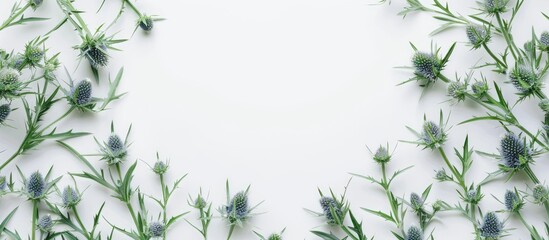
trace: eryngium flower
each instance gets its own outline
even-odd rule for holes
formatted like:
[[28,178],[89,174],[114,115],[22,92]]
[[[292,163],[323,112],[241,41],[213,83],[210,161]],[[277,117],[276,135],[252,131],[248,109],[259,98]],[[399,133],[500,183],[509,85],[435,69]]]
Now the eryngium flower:
[[38,221],[37,226],[40,231],[47,233],[47,232],[51,232],[53,225],[54,222],[53,221],[50,215],[43,215]]
[[282,238],[280,234],[272,234],[266,239],[269,240],[282,240]]
[[163,223],[159,222],[151,222],[149,226],[149,233],[151,237],[155,238],[162,237],[164,233],[165,229],[165,227]]
[[11,112],[11,108],[9,104],[2,104],[4,105],[0,105],[0,124],[2,124],[6,121],[8,117]]
[[529,96],[538,92],[541,91],[542,86],[542,82],[538,76],[531,67],[521,66],[514,68],[511,72],[509,76],[510,81],[516,88],[519,92],[519,95],[524,96]]
[[336,214],[338,219],[341,219],[342,215],[342,210],[340,204],[334,199],[330,197],[322,196],[319,201],[322,209],[323,210],[323,214],[329,224],[335,224],[336,222],[336,217],[332,213]]
[[509,190],[507,190],[504,196],[504,203],[507,210],[511,212],[517,212],[521,209],[523,204],[522,202],[517,195],[516,192]]
[[35,9],[37,8],[42,4],[43,0],[29,0],[29,3],[32,8]]
[[170,166],[162,161],[159,160],[154,164],[153,169],[153,170],[156,174],[161,175],[163,175],[168,169],[169,167]]
[[476,49],[487,43],[490,39],[490,34],[489,29],[483,26],[477,25],[468,25],[466,28],[466,34],[469,41],[473,48]]
[[501,13],[506,11],[506,7],[509,0],[484,0],[484,9],[487,13],[492,14]]
[[421,229],[415,226],[411,226],[408,230],[406,236],[405,235],[405,240],[423,240],[423,234]]
[[92,101],[92,84],[90,80],[88,79],[84,79],[72,87],[71,90],[72,103],[77,106],[84,106],[88,104]]
[[501,158],[504,166],[509,169],[517,169],[527,162],[531,160],[531,153],[530,149],[526,146],[524,141],[513,133],[508,131],[500,141],[500,150],[499,148]]
[[102,159],[106,160],[109,165],[116,164],[124,160],[127,154],[127,149],[125,144],[118,135],[112,133],[109,137],[107,141],[106,146],[103,148],[104,156]]
[[4,85],[5,87],[8,86],[12,85],[19,82],[20,73],[16,69],[10,68],[5,68],[0,71],[0,84]]
[[423,132],[422,130],[421,138],[426,147],[433,148],[438,147],[443,144],[446,140],[446,135],[441,127],[435,123],[431,121],[426,121],[423,126]]
[[443,181],[451,180],[451,178],[449,177],[444,169],[443,169],[436,171],[435,178],[435,179],[442,182]]
[[489,88],[488,87],[487,83],[484,81],[477,81],[471,85],[471,89],[475,95],[475,96],[479,97],[483,97],[488,91]]
[[416,193],[412,193],[410,196],[410,204],[413,210],[414,209],[416,211],[421,210],[423,207],[424,201],[421,196],[420,196]]
[[465,201],[470,203],[477,204],[479,203],[482,197],[476,189],[471,189],[467,191],[467,193]]
[[92,40],[93,41],[87,42],[85,42],[80,48],[81,54],[86,57],[92,66],[96,68],[105,66],[108,64],[108,60],[107,47],[105,44],[96,42]]
[[38,46],[37,45],[29,44],[27,45],[26,46],[24,56],[26,63],[30,65],[31,66],[35,66],[39,64],[39,63],[42,59],[44,55],[44,50]]
[[151,16],[143,15],[138,21],[139,27],[143,30],[147,32],[151,31],[152,30],[154,25],[153,24],[153,20]]
[[32,173],[30,177],[27,180],[25,184],[26,192],[29,198],[32,199],[38,199],[43,197],[45,193],[47,187],[44,179],[41,173],[37,171],[33,173]]
[[240,193],[235,194],[229,203],[230,204],[225,207],[226,214],[227,212],[227,217],[230,223],[233,224],[237,223],[239,221],[245,220],[248,216],[249,213],[248,198],[245,192],[238,192]]
[[389,162],[391,158],[391,156],[388,151],[386,147],[380,146],[376,151],[373,157],[373,159],[377,162],[381,164]]
[[461,82],[452,82],[448,85],[447,92],[448,96],[449,96],[459,101],[463,101],[465,98],[467,91],[467,85]]
[[539,42],[538,46],[540,50],[545,51],[549,51],[549,32],[546,31],[542,33],[539,39]]
[[489,212],[483,217],[483,222],[479,229],[482,237],[490,239],[498,239],[498,237],[502,234],[503,228],[503,223],[498,219],[497,215],[493,212]]
[[63,206],[66,208],[71,208],[75,206],[80,202],[81,198],[80,199],[80,194],[76,192],[77,191],[70,186],[68,186],[63,190],[62,195]]
[[534,203],[539,204],[541,204],[549,200],[549,191],[546,186],[541,184],[537,184],[532,190],[532,196],[534,200]]
[[7,184],[6,177],[4,176],[0,176],[0,191],[4,191],[6,188]]
[[434,82],[438,79],[439,74],[443,67],[441,61],[437,57],[432,54],[420,52],[416,52],[413,57],[412,60],[413,67],[415,68],[415,75],[420,78],[428,81],[429,82]]
[[549,99],[544,99],[540,101],[538,105],[544,112],[549,113]]

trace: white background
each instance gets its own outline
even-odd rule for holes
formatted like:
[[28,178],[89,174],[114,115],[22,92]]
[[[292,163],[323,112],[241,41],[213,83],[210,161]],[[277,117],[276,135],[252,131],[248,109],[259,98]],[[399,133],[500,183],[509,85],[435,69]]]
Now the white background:
[[[156,23],[151,35],[139,31],[128,42],[118,45],[124,51],[111,53],[110,66],[102,72],[113,75],[124,65],[125,73],[119,90],[129,93],[108,111],[94,115],[74,113],[59,128],[92,132],[99,140],[108,138],[110,121],[115,122],[119,134],[123,135],[129,125],[133,124],[129,162],[139,159],[152,164],[157,151],[171,163],[168,179],[173,180],[185,173],[189,174],[174,198],[169,210],[173,213],[192,210],[186,203],[189,194],[194,195],[201,189],[209,193],[215,208],[224,204],[226,178],[235,191],[251,186],[250,200],[252,204],[265,200],[258,210],[265,213],[251,219],[245,228],[237,230],[233,239],[255,239],[252,230],[267,234],[286,228],[285,239],[316,239],[308,232],[313,228],[326,229],[321,220],[306,213],[303,208],[319,210],[317,187],[325,191],[331,187],[340,194],[351,172],[379,176],[379,168],[371,159],[365,146],[375,147],[388,141],[392,147],[400,140],[416,140],[404,127],[420,128],[424,114],[437,121],[439,109],[452,112],[450,124],[456,124],[469,117],[482,114],[482,110],[468,102],[452,105],[446,101],[445,90],[441,85],[429,90],[424,97],[415,83],[397,87],[398,83],[410,77],[411,73],[393,67],[408,65],[412,52],[408,41],[428,52],[431,42],[429,34],[439,23],[425,14],[413,14],[404,19],[396,15],[405,4],[396,0],[389,6],[371,6],[368,0],[288,0],[268,1],[246,0],[187,0],[183,1],[140,1],[135,4],[148,14],[156,14],[168,20]],[[416,166],[395,182],[394,190],[398,196],[408,197],[411,192],[420,192],[433,181],[434,170],[444,165],[438,154],[407,144],[399,143],[389,169],[394,170],[411,165]],[[368,236],[389,240],[394,226],[362,211],[360,207],[389,210],[384,195],[376,186],[360,179],[353,179],[348,192],[352,210],[363,220]],[[80,171],[85,167],[56,144],[46,143],[15,162],[27,174],[53,166],[56,175],[65,175],[60,186],[71,183],[66,173]],[[21,51],[25,43],[54,26],[63,17],[54,1],[46,0],[43,7],[27,15],[52,17],[49,21],[0,31],[0,48]],[[129,215],[123,205],[109,197],[109,193],[89,181],[78,180],[80,188],[89,187],[79,208],[88,225],[95,210],[106,200],[105,219],[124,227],[132,227]],[[446,148],[448,153],[463,142],[465,135],[469,134],[471,145],[481,151],[496,152],[499,136],[504,132],[494,121],[452,127]],[[454,40],[458,44],[445,75],[463,74],[477,61],[487,57],[482,51],[473,51],[467,46],[463,28],[434,37],[434,42],[446,50]],[[70,49],[81,42],[72,28],[66,24],[47,41],[50,55],[60,51],[63,64],[78,79],[91,76],[85,60],[76,71],[78,52]],[[548,23],[538,11],[549,8],[549,4],[527,0],[513,30],[518,43],[527,41],[533,24],[537,32],[549,29]],[[444,214],[433,225],[437,239],[472,239],[470,223],[455,214]],[[0,128],[1,159],[7,158],[20,142],[23,132],[24,112],[20,109],[10,116],[16,129]],[[18,205],[23,205],[9,226],[27,234],[30,228],[30,204],[21,197],[8,196],[1,200],[1,217]],[[107,1],[101,14],[94,14],[101,1],[79,1],[75,6],[87,12],[84,16],[92,29],[113,18],[121,1]],[[508,187],[526,188],[526,178],[519,176],[507,183],[499,181],[484,188],[483,212],[503,209],[491,194],[500,198]],[[539,127],[542,116],[533,99],[515,108],[520,120],[532,130]],[[141,161],[134,182],[148,193],[159,194],[158,179]],[[475,164],[468,178],[478,181],[497,168],[497,161],[475,155]],[[459,200],[453,185],[435,183],[429,203],[438,198],[454,203]],[[168,239],[199,239],[199,235],[183,220],[169,231]],[[120,31],[120,38],[131,37],[136,16],[128,11],[110,32]],[[85,153],[92,153],[98,150],[91,136],[69,141],[71,145]],[[528,204],[523,214],[540,228],[544,215],[542,207]],[[227,232],[226,223],[216,217],[210,229],[210,239],[224,239]],[[515,217],[506,222],[513,236],[508,239],[530,239]],[[542,156],[533,169],[543,181],[549,165]],[[474,13],[475,2],[452,1],[462,13]],[[5,19],[13,0],[0,2],[0,19]],[[503,41],[497,36],[491,46],[499,52],[503,49]],[[106,95],[106,83],[96,86],[96,95]],[[52,112],[50,119],[63,112],[68,106],[61,106]],[[488,77],[501,83],[506,77],[487,73]],[[512,102],[514,90],[506,85],[506,94]],[[192,212],[185,218],[195,222],[197,213]],[[151,217],[158,215],[158,209],[150,205]],[[417,224],[415,218],[409,217],[405,225]],[[3,174],[16,170],[12,164]],[[110,230],[102,219],[103,231]],[[59,71],[60,79],[66,79],[63,71]],[[105,164],[94,160],[96,167]]]

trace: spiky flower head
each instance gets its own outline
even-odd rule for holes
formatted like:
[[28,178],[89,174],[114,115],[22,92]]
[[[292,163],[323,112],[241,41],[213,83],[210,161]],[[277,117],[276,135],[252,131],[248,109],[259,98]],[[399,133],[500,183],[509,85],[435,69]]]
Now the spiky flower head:
[[534,186],[532,190],[532,196],[535,204],[542,204],[549,200],[549,191],[545,185],[542,184],[538,184]]
[[30,7],[31,6],[33,9],[37,9],[43,2],[43,0],[29,0]]
[[84,56],[90,63],[92,67],[97,68],[106,66],[108,64],[109,56],[107,50],[107,42],[104,38],[104,35],[101,35],[93,37],[87,37],[84,39],[82,44],[78,47],[81,53],[81,56]]
[[488,42],[490,42],[489,41],[491,37],[489,28],[479,25],[475,25],[471,24],[466,27],[466,34],[470,44],[472,45],[473,49],[477,49]]
[[117,164],[125,160],[127,156],[127,146],[125,142],[118,135],[113,132],[112,131],[106,143],[101,148],[103,155],[101,159],[106,161],[108,165],[112,165]]
[[240,192],[236,194],[235,194],[230,201],[225,207],[226,218],[228,219],[229,223],[234,224],[244,221],[247,219],[250,212],[248,202],[248,197],[246,192]]
[[42,232],[46,233],[51,232],[51,231],[53,227],[54,223],[50,215],[48,215],[50,214],[42,216],[38,221],[37,224],[38,229]]
[[330,224],[335,224],[336,222],[336,216],[333,215],[336,214],[338,219],[342,219],[341,218],[343,214],[341,203],[340,205],[335,199],[331,197],[324,196],[320,198],[319,202],[321,207],[323,211],[323,215],[326,219],[329,225]]
[[20,72],[17,70],[13,68],[5,68],[1,70],[0,71],[0,84],[6,86],[12,85],[18,83],[19,81],[20,76]]
[[154,164],[154,165],[152,169],[155,173],[159,175],[163,175],[168,170],[169,166],[169,165],[163,161],[159,160]]
[[481,97],[482,97],[488,92],[489,88],[486,82],[487,81],[475,81],[471,86],[471,90],[472,90],[474,95],[480,98]]
[[508,5],[509,0],[484,0],[484,10],[489,14],[495,14],[502,13],[506,11],[507,3]]
[[469,202],[467,203],[477,204],[479,203],[483,196],[480,191],[474,188],[472,188],[467,191],[464,201]]
[[138,19],[138,24],[141,29],[147,32],[148,32],[152,30],[154,25],[154,21],[152,17],[147,15],[144,15]]
[[266,239],[269,240],[282,240],[282,238],[280,234],[272,234]]
[[481,236],[487,239],[498,239],[501,235],[503,231],[503,223],[502,223],[494,212],[488,212],[484,217],[481,225],[479,231],[480,229]]
[[0,176],[0,191],[5,191],[7,185],[7,181],[5,176]]
[[10,104],[4,104],[0,105],[0,125],[4,123],[7,119],[12,110],[10,106]]
[[549,51],[549,32],[545,31],[540,36],[538,43],[539,43],[538,46],[540,50],[545,51]]
[[511,132],[507,132],[500,141],[500,148],[499,148],[501,160],[502,160],[503,166],[507,170],[514,170],[518,169],[526,164],[532,160],[532,153],[526,144],[524,139],[523,139]]
[[415,70],[415,76],[422,80],[425,80],[427,85],[437,80],[439,75],[443,68],[443,64],[435,55],[428,53],[420,52],[416,52],[412,58],[412,63]]
[[435,175],[435,179],[442,182],[445,181],[451,180],[451,177],[447,175],[446,171],[443,169],[439,169],[441,170],[434,171],[436,172]]
[[410,204],[413,210],[418,211],[419,211],[423,208],[424,202],[424,200],[421,196],[416,193],[412,193],[410,196]]
[[524,204],[517,194],[516,191],[507,190],[505,193],[504,198],[504,204],[507,210],[508,211],[513,212],[517,212],[521,209]]
[[540,101],[538,105],[544,112],[548,113],[549,111],[549,99],[544,99]]
[[446,140],[446,135],[443,128],[434,122],[430,121],[426,121],[423,126],[423,130],[421,134],[421,141],[422,139],[424,145],[429,148],[435,148],[441,146]]
[[511,82],[519,92],[518,94],[524,97],[530,96],[539,92],[540,92],[543,84],[539,77],[531,67],[522,66],[518,66],[513,69],[509,76],[510,83]]
[[70,186],[66,186],[63,191],[62,193],[62,197],[63,205],[65,208],[71,208],[75,206],[79,203],[81,199],[80,195],[75,189]]
[[447,92],[448,96],[449,96],[458,101],[463,101],[465,98],[467,91],[467,85],[464,83],[457,81],[459,82],[452,82],[448,85]]
[[38,45],[32,42],[28,44],[25,46],[24,59],[25,63],[33,67],[39,65],[39,64],[42,60],[44,56],[44,49]]
[[72,101],[70,101],[72,105],[80,107],[84,107],[90,105],[93,99],[92,94],[92,84],[90,80],[89,79],[85,79],[80,81],[73,86],[71,88],[70,94],[71,100]]
[[25,183],[25,187],[27,196],[31,199],[38,199],[43,198],[47,190],[47,185],[45,181],[45,180],[40,172],[36,171],[36,172],[32,173]]
[[149,226],[149,233],[152,238],[159,238],[163,236],[165,230],[165,226],[163,223],[159,222],[151,222]]
[[373,156],[373,160],[377,162],[378,163],[382,164],[386,163],[390,161],[391,157],[390,153],[389,153],[387,148],[383,146],[379,146]]
[[406,236],[405,235],[405,240],[423,240],[423,233],[421,229],[415,226],[411,226],[408,230]]

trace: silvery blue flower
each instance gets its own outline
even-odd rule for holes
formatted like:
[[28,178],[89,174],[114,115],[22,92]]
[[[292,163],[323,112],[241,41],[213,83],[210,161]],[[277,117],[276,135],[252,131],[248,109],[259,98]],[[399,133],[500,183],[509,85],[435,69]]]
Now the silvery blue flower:
[[481,97],[482,97],[487,93],[489,88],[488,87],[487,83],[484,81],[475,81],[471,86],[471,90],[472,90],[474,95],[480,98]]
[[517,212],[522,208],[523,204],[519,197],[515,191],[507,190],[504,196],[504,204],[507,210],[511,212]]
[[470,44],[471,44],[474,49],[476,49],[487,43],[490,39],[490,34],[489,29],[483,26],[477,25],[471,25],[473,24],[466,26],[466,34]]
[[20,74],[21,73],[17,70],[12,68],[5,68],[1,70],[0,71],[0,84],[4,85],[5,86],[9,86],[19,82]]
[[513,133],[508,131],[500,141],[500,146],[499,150],[503,165],[509,169],[517,169],[523,165],[523,164],[528,162],[532,158],[531,154],[531,150],[526,146],[524,141]]
[[542,33],[539,39],[539,42],[538,46],[540,50],[545,51],[549,51],[549,32],[546,31]]
[[421,229],[415,226],[411,226],[408,230],[406,236],[405,235],[405,240],[423,240],[423,233]]
[[441,170],[437,170],[435,175],[435,179],[442,182],[442,181],[446,181],[451,180],[451,177],[449,177],[444,169],[439,169]]
[[506,11],[506,7],[509,1],[510,0],[484,0],[484,9],[487,13],[491,14],[502,13]]
[[81,200],[80,195],[75,189],[70,186],[66,186],[63,191],[62,193],[62,197],[63,205],[65,208],[71,208],[77,205],[80,201]]
[[435,123],[431,121],[426,121],[423,126],[423,130],[421,136],[422,140],[426,147],[433,148],[437,147],[443,144],[446,140],[446,135],[441,127]]
[[376,151],[373,157],[374,161],[379,162],[377,163],[383,164],[389,162],[391,158],[391,156],[388,151],[386,147],[382,146],[380,146]]
[[448,96],[449,96],[459,101],[463,101],[465,98],[467,91],[467,85],[461,82],[452,82],[448,85],[447,92]]
[[534,200],[534,203],[538,204],[542,204],[547,201],[549,200],[549,191],[546,186],[541,184],[538,184],[534,186],[532,190],[532,196]]
[[169,166],[168,164],[160,160],[159,160],[154,164],[153,168],[152,168],[155,173],[159,175],[162,175],[168,170]]
[[490,239],[498,239],[501,235],[503,231],[503,223],[502,223],[494,212],[488,212],[484,217],[481,225],[479,230],[481,234],[482,237]]
[[43,2],[43,0],[29,0],[30,7],[31,6],[33,9],[37,9]]
[[81,54],[86,57],[90,63],[94,68],[105,67],[108,63],[109,57],[107,53],[107,46],[103,43],[99,42],[95,40],[86,40],[80,47]]
[[47,185],[41,173],[37,171],[30,175],[25,184],[26,193],[30,199],[38,199],[42,198],[45,194],[47,189]]
[[37,66],[43,58],[44,56],[44,51],[41,47],[31,43],[32,44],[27,44],[25,50],[24,54],[25,62],[31,66]]
[[415,72],[416,76],[429,82],[435,82],[437,79],[443,67],[441,61],[437,57],[432,54],[421,52],[416,52],[413,57],[412,60],[413,67],[415,68]]
[[413,210],[418,211],[422,209],[424,204],[424,199],[416,193],[412,193],[410,196],[410,204]]
[[88,79],[84,79],[76,84],[76,85],[72,86],[71,91],[72,103],[77,106],[84,106],[89,104],[92,100],[92,84],[90,80]]
[[38,220],[37,225],[38,229],[41,231],[46,233],[51,232],[54,223],[50,215],[44,215]]
[[541,80],[531,67],[522,66],[518,66],[512,70],[509,76],[509,80],[515,87],[519,92],[518,94],[522,96],[530,96],[542,90],[541,89],[543,84]]
[[165,226],[163,223],[159,222],[151,222],[149,226],[149,230],[150,236],[154,238],[158,238],[163,236],[165,230]]
[[227,217],[230,223],[233,224],[243,220],[247,219],[249,213],[248,198],[246,193],[244,192],[240,192],[236,194],[235,194],[226,207],[225,205],[225,212],[227,213]]
[[7,119],[12,110],[10,106],[10,104],[4,104],[0,105],[0,124],[3,124]]
[[538,105],[544,112],[549,113],[549,99],[544,99],[540,101]]
[[471,189],[466,192],[466,197],[465,201],[470,203],[477,204],[478,204],[482,196],[482,195],[478,194],[480,193],[475,189]]
[[321,207],[323,211],[323,214],[329,224],[335,224],[336,222],[336,217],[331,213],[335,213],[337,216],[337,218],[341,219],[343,213],[342,212],[341,205],[333,198],[324,196],[320,198],[319,202]]
[[107,164],[110,165],[117,164],[125,160],[127,155],[127,148],[126,144],[118,135],[113,132],[109,137],[106,143],[101,148],[101,149],[103,153],[103,157],[100,159],[107,161]]
[[143,15],[138,21],[139,27],[143,30],[147,32],[151,31],[153,29],[154,23],[152,22],[154,22],[151,16]]

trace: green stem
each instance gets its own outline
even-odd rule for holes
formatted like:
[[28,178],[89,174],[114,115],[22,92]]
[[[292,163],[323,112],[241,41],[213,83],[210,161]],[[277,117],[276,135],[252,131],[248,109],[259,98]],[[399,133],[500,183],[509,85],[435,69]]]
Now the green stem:
[[451,80],[444,75],[443,74],[439,74],[438,77],[439,79],[446,83],[448,83],[452,82]]
[[[140,235],[143,235],[142,230],[139,226],[135,212],[131,203],[131,199],[124,199],[124,201],[123,201],[126,205],[134,223]],[[116,163],[116,168],[119,178],[119,182],[122,182],[122,175],[121,170],[119,162],[117,165]],[[117,194],[122,195],[120,192]]]
[[[163,174],[160,174],[160,182],[162,190],[163,200],[163,204],[162,208],[163,214],[163,224],[166,224],[167,222],[167,205],[168,201],[164,179]],[[164,231],[163,234],[163,240],[166,240],[166,231]]]
[[227,238],[227,240],[231,240],[230,239],[235,228],[235,226],[236,225],[232,224],[230,226],[229,232]]
[[31,5],[30,0],[26,5],[12,15],[7,19],[4,22],[0,27],[0,31],[12,25],[9,25],[18,17],[26,11]]
[[514,51],[519,51],[518,49],[512,40],[512,37],[508,31],[508,28],[505,26],[503,21],[499,13],[495,13],[496,18],[501,31],[513,57],[516,60],[514,61],[518,61],[519,60],[516,52]]
[[[540,182],[536,175],[535,174],[532,170],[529,164],[528,163],[524,169],[524,170],[527,175],[531,180],[534,184],[539,184]],[[548,200],[544,200],[543,204],[547,214],[549,217],[549,202]]]
[[438,147],[437,149],[439,152],[445,163],[452,173],[454,177],[458,180],[458,184],[463,190],[465,195],[466,193],[467,195],[467,188],[461,175],[453,166],[450,162],[445,152],[442,148],[443,147]]
[[91,236],[88,235],[88,231],[87,231],[85,226],[82,221],[75,206],[73,206],[72,209],[76,219],[82,230],[84,235],[87,239],[91,239]]
[[61,116],[59,118],[52,122],[41,130],[40,132],[43,132],[51,127],[69,115],[75,108],[76,107],[71,106],[71,108]]
[[123,0],[124,2],[128,4],[133,11],[137,14],[140,19],[142,16],[141,12],[140,12],[130,0]]
[[36,231],[38,216],[38,200],[32,200],[33,207],[32,224],[31,235],[31,239],[34,240],[36,239]]
[[486,52],[490,55],[492,59],[498,63],[498,65],[500,65],[504,67],[504,71],[505,73],[508,67],[507,64],[506,64],[496,56],[486,44],[487,43],[483,43],[482,45]]
[[389,188],[390,187],[387,180],[386,169],[385,163],[381,163],[382,173],[382,181],[385,192],[388,200],[391,206],[391,210],[394,216],[396,226],[400,229],[402,226],[400,219],[400,217],[398,211],[398,204],[396,207],[393,203],[392,205],[393,199],[392,194]]
[[527,229],[530,233],[533,238],[533,239],[537,240],[541,240],[544,238],[540,238],[539,234],[537,232],[533,231],[532,227],[527,223],[521,213],[517,211],[516,214],[520,220],[521,222]]
[[[93,35],[87,26],[86,22],[84,21],[78,12],[74,7],[70,1],[71,0],[59,0],[62,1],[66,4],[64,4],[68,9],[69,12],[65,13],[67,14],[67,18],[70,19],[72,24],[75,25],[76,28],[84,30],[87,35],[91,37]],[[70,17],[70,15],[73,15],[76,19],[78,22],[79,23],[74,22]]]

